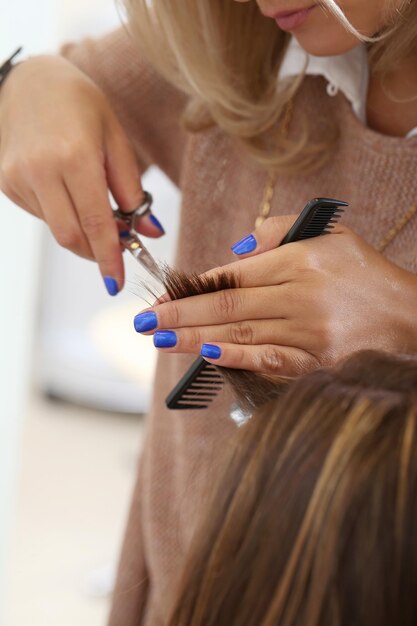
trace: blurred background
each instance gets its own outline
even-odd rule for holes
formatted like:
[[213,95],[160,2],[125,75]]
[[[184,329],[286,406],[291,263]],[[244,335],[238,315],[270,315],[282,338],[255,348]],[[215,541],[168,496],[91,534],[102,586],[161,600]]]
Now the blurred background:
[[[0,195],[1,226],[0,231],[0,279],[2,287],[0,309],[0,626],[97,626],[105,624],[115,568],[142,440],[145,413],[149,405],[155,357],[152,340],[137,335],[133,329],[133,315],[144,307],[140,278],[144,276],[133,259],[125,257],[127,280],[125,291],[114,299],[107,295],[96,265],[67,253],[56,244],[43,225]],[[18,0],[2,4],[0,32],[0,59],[5,59],[20,44],[26,55],[55,51],[60,44],[87,36],[97,36],[117,26],[120,20],[112,0],[75,0],[65,3],[55,0]],[[145,175],[144,186],[155,195],[155,212],[168,233],[159,241],[148,241],[148,247],[158,259],[172,261],[178,223],[179,192],[161,172],[154,168]]]

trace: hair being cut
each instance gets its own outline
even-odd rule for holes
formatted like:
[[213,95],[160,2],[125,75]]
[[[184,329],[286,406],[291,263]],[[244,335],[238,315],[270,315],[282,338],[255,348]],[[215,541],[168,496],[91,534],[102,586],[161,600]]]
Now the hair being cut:
[[[240,406],[243,410],[249,412],[267,402],[281,393],[288,383],[288,379],[275,376],[273,377],[249,371],[216,366],[225,380],[231,387]],[[164,285],[171,300],[175,300],[222,290],[233,289],[237,287],[233,274],[222,272],[215,275],[197,274],[189,274],[170,267],[164,264],[161,268]]]
[[226,463],[217,463],[218,480],[213,497],[201,513],[201,522],[187,556],[169,626],[414,626],[417,622],[417,541],[415,529],[417,510],[417,357],[365,352],[355,355],[335,369],[321,369],[292,383],[286,394],[267,405],[238,431],[235,451]]
[[[228,0],[151,0],[119,0],[126,9],[129,27],[135,39],[153,64],[166,78],[189,96],[189,103],[185,116],[186,126],[192,130],[203,130],[214,123],[227,134],[237,138],[258,163],[278,171],[297,171],[318,168],[327,157],[337,129],[329,128],[324,140],[312,139],[313,124],[307,120],[296,138],[287,138],[280,128],[288,103],[295,95],[303,79],[302,74],[292,81],[278,84],[277,77],[289,40],[289,35],[278,29],[274,21],[263,16],[254,1],[243,4]],[[399,9],[392,11],[392,0],[381,0],[381,11],[387,11],[388,28],[374,37],[362,36],[347,20],[339,3],[334,0],[321,0],[320,4],[335,17],[353,34],[368,43],[370,62],[374,71],[383,71],[393,68],[412,54],[417,60],[417,0],[403,0]]]

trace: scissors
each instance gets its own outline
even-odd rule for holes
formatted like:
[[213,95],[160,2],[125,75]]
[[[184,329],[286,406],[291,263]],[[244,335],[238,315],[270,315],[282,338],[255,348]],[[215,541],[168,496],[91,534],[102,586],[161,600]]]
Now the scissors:
[[141,204],[129,213],[123,212],[119,209],[114,210],[114,218],[120,220],[126,224],[127,228],[119,233],[120,241],[124,248],[130,252],[135,258],[153,277],[162,283],[163,279],[161,271],[158,265],[139,237],[138,230],[139,223],[141,219],[150,212],[153,201],[152,195],[148,192],[144,190],[144,198]]

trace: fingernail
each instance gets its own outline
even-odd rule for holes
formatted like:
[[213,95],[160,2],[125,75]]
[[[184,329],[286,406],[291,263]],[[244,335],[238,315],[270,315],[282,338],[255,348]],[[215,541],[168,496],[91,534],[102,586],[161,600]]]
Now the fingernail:
[[201,356],[212,359],[216,359],[220,358],[221,354],[221,348],[217,346],[210,344],[203,344],[200,352]]
[[114,296],[118,294],[119,290],[117,281],[112,277],[107,276],[103,278],[105,285],[106,288],[109,295]]
[[250,234],[239,241],[230,248],[235,254],[240,255],[252,252],[257,246],[257,242],[254,236]]
[[119,232],[119,237],[124,238],[131,236],[130,235],[130,231],[128,230],[124,230]]
[[177,343],[177,334],[173,331],[157,331],[154,335],[154,343],[155,347],[160,348],[170,348],[174,347]]
[[151,213],[149,216],[149,220],[150,220],[152,224],[160,230],[162,234],[165,234],[165,231],[162,225],[155,215]]
[[150,312],[146,312],[136,315],[134,319],[134,327],[136,332],[140,333],[147,332],[153,330],[157,327],[158,323],[156,314],[152,311]]

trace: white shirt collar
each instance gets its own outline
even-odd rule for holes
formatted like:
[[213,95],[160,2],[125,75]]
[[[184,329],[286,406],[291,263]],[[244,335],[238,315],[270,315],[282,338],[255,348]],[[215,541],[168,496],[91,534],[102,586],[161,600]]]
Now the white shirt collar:
[[[313,56],[305,52],[293,36],[289,44],[287,52],[280,69],[279,79],[283,79],[296,76],[305,70],[307,75],[323,76],[327,81],[327,93],[331,96],[335,96],[340,90],[351,104],[353,110],[362,123],[366,124],[366,104],[369,79],[369,73],[366,48],[364,44],[360,44],[350,51],[344,54],[334,56],[322,57]],[[417,126],[407,134],[407,138],[417,135]]]

